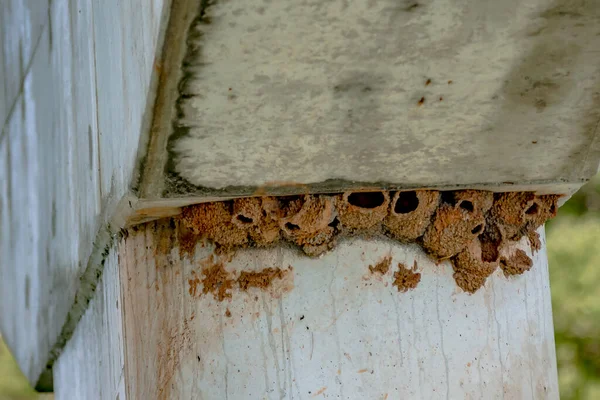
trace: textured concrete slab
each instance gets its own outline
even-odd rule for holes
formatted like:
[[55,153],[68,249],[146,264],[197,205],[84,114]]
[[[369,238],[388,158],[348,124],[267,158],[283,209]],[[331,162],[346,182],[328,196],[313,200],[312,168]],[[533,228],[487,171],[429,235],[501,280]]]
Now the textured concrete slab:
[[596,173],[599,162],[598,125],[600,114],[600,3],[591,1],[515,0],[346,1],[293,1],[234,0],[209,2],[188,1],[189,19],[179,21],[186,46],[173,42],[171,74],[169,105],[157,119],[141,188],[141,199],[250,195],[267,186],[267,192],[330,191],[359,186],[402,187],[489,187],[508,191],[512,187],[570,191]]

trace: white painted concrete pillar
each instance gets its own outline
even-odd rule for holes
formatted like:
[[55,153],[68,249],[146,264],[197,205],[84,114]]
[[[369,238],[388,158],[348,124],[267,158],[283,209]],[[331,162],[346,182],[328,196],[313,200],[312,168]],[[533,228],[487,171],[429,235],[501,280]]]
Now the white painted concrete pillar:
[[[240,251],[230,257],[214,256],[211,245],[198,246],[194,255],[181,257],[173,232],[164,224],[156,223],[134,232],[119,246],[120,277],[114,276],[116,269],[106,269],[114,275],[102,279],[120,279],[124,345],[123,373],[119,398],[136,399],[298,399],[324,398],[357,399],[490,399],[497,398],[530,399],[559,398],[547,264],[543,231],[542,250],[533,256],[534,267],[522,276],[506,278],[499,269],[475,295],[466,294],[454,284],[450,263],[435,264],[416,246],[378,240],[348,239],[318,259],[311,259],[291,247]],[[239,287],[240,274],[272,268],[293,268],[263,288],[251,287],[245,291]],[[86,315],[55,368],[55,381],[71,380],[69,358],[77,354],[78,335],[85,334],[85,318],[100,318]],[[400,293],[393,283],[399,262],[411,268],[416,263],[421,278],[417,288]],[[203,272],[215,267],[223,273],[220,282],[233,281],[220,301],[219,291],[204,293]],[[391,256],[390,270],[382,275],[368,268]],[[58,399],[74,398],[60,389]],[[98,354],[120,352],[111,346]],[[531,253],[523,241],[523,249]]]
[[[203,269],[215,266],[211,246],[201,247],[191,256],[180,250],[176,233],[162,222],[140,227],[117,245],[110,243],[121,229],[159,218],[176,216],[184,206],[245,196],[346,192],[352,190],[473,189],[570,195],[599,170],[600,85],[597,22],[600,18],[598,3],[545,0],[388,2],[228,0],[127,0],[123,1],[3,0],[0,4],[0,258],[0,330],[31,384],[42,390],[57,389],[57,398],[283,398],[338,397],[342,398],[471,397],[551,398],[558,396],[545,253],[535,255],[533,270],[510,280],[498,271],[478,293],[469,296],[455,287],[450,264],[434,265],[419,249],[385,241],[352,239],[317,260],[289,248],[239,251],[223,261],[222,279],[232,284],[222,300],[202,291]],[[264,289],[239,287],[243,271],[294,267]],[[415,290],[399,293],[393,283],[399,261],[411,267],[416,259],[422,278]],[[382,275],[372,274],[368,267],[391,256],[391,269]]]

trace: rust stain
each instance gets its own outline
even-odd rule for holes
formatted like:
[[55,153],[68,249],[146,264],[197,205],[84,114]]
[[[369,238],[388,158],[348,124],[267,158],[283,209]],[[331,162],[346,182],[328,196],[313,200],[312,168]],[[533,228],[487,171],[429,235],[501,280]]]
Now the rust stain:
[[169,283],[178,267],[173,267],[174,264],[171,252],[175,245],[175,240],[176,232],[174,229],[173,220],[159,220],[150,223],[147,232],[152,236],[154,261],[156,274],[155,280],[152,284],[157,292],[160,288],[160,284],[165,285]]
[[191,334],[187,320],[184,320],[183,327],[180,331],[178,327],[170,329],[169,333],[165,336],[164,340],[159,341],[157,349],[157,374],[158,394],[160,399],[167,399],[171,381],[177,370],[186,352],[190,351],[192,345]]
[[159,61],[155,61],[154,66],[155,71],[159,74],[160,74],[162,70],[162,66],[160,62]]
[[149,207],[151,208],[146,208],[135,211],[135,215],[142,217],[152,217],[157,218],[172,217],[180,214],[181,210],[179,208],[157,207]]
[[368,371],[368,369],[363,369],[356,371],[360,374],[364,373]]
[[271,194],[274,187],[278,189],[283,188],[301,188],[303,193],[308,194],[310,191],[310,187],[306,184],[290,181],[268,181],[256,189],[253,195],[256,196],[263,196]]
[[316,397],[322,394],[326,391],[327,387],[324,387],[322,388],[314,394],[313,393],[312,397]]
[[202,237],[194,232],[194,231],[178,221],[177,222],[177,238],[179,249],[179,254],[182,259],[187,256],[189,257],[193,256],[197,243],[201,241]]
[[166,258],[169,254],[174,244],[172,233],[172,229],[167,226],[169,225],[162,222],[158,222],[152,225],[152,231],[154,235],[154,241],[156,245],[154,252],[155,257],[163,263],[156,262],[156,267],[163,266],[159,264],[164,264]]
[[199,294],[198,289],[198,285],[200,285],[200,280],[197,276],[192,279],[188,279],[189,288],[188,293],[189,291],[190,296],[195,297]]

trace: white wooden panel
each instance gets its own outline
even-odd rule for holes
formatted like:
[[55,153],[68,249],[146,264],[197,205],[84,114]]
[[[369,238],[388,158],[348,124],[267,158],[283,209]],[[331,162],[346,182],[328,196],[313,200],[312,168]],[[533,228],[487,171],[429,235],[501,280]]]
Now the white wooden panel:
[[124,361],[123,354],[123,341],[121,312],[120,285],[118,277],[118,257],[116,248],[110,251],[105,263],[105,269],[95,294],[69,342],[56,362],[53,371],[55,394],[55,399],[60,400],[87,399],[110,400],[126,400],[125,394],[122,390]]
[[[229,299],[218,301],[211,294],[202,295],[202,283],[193,289],[190,282],[200,276],[212,252],[211,246],[197,246],[194,257],[181,259],[174,232],[166,224],[149,225],[130,235],[120,253],[122,277],[126,344],[126,382],[129,397],[138,399],[300,399],[323,398],[357,399],[558,399],[558,389],[547,263],[545,249],[536,254],[532,270],[519,277],[507,278],[498,270],[476,294],[470,296],[456,287],[448,261],[436,266],[419,248],[386,241],[357,239],[344,241],[319,259],[310,259],[291,248],[253,249],[223,257],[225,270],[234,278],[242,271],[293,266],[293,275],[284,286],[290,291],[277,290],[277,285],[265,290],[253,288],[244,293],[234,285]],[[399,261],[411,267],[416,260],[422,278],[417,288],[405,293],[399,292],[391,282]],[[373,276],[367,268],[387,256],[392,256],[391,270],[382,276]]]

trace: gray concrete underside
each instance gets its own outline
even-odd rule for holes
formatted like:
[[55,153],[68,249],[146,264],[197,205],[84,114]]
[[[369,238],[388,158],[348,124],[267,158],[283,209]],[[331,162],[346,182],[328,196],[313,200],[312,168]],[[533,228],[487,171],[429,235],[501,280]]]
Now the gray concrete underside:
[[597,136],[600,117],[600,1],[552,0],[304,1],[229,0],[202,7],[199,0],[191,2],[199,17],[186,26],[186,48],[178,61],[177,100],[165,117],[168,129],[151,149],[140,197],[150,199],[198,196],[247,195],[264,186],[308,188],[329,191],[364,185],[396,187],[498,187],[572,184],[576,187],[596,173],[600,152]]

